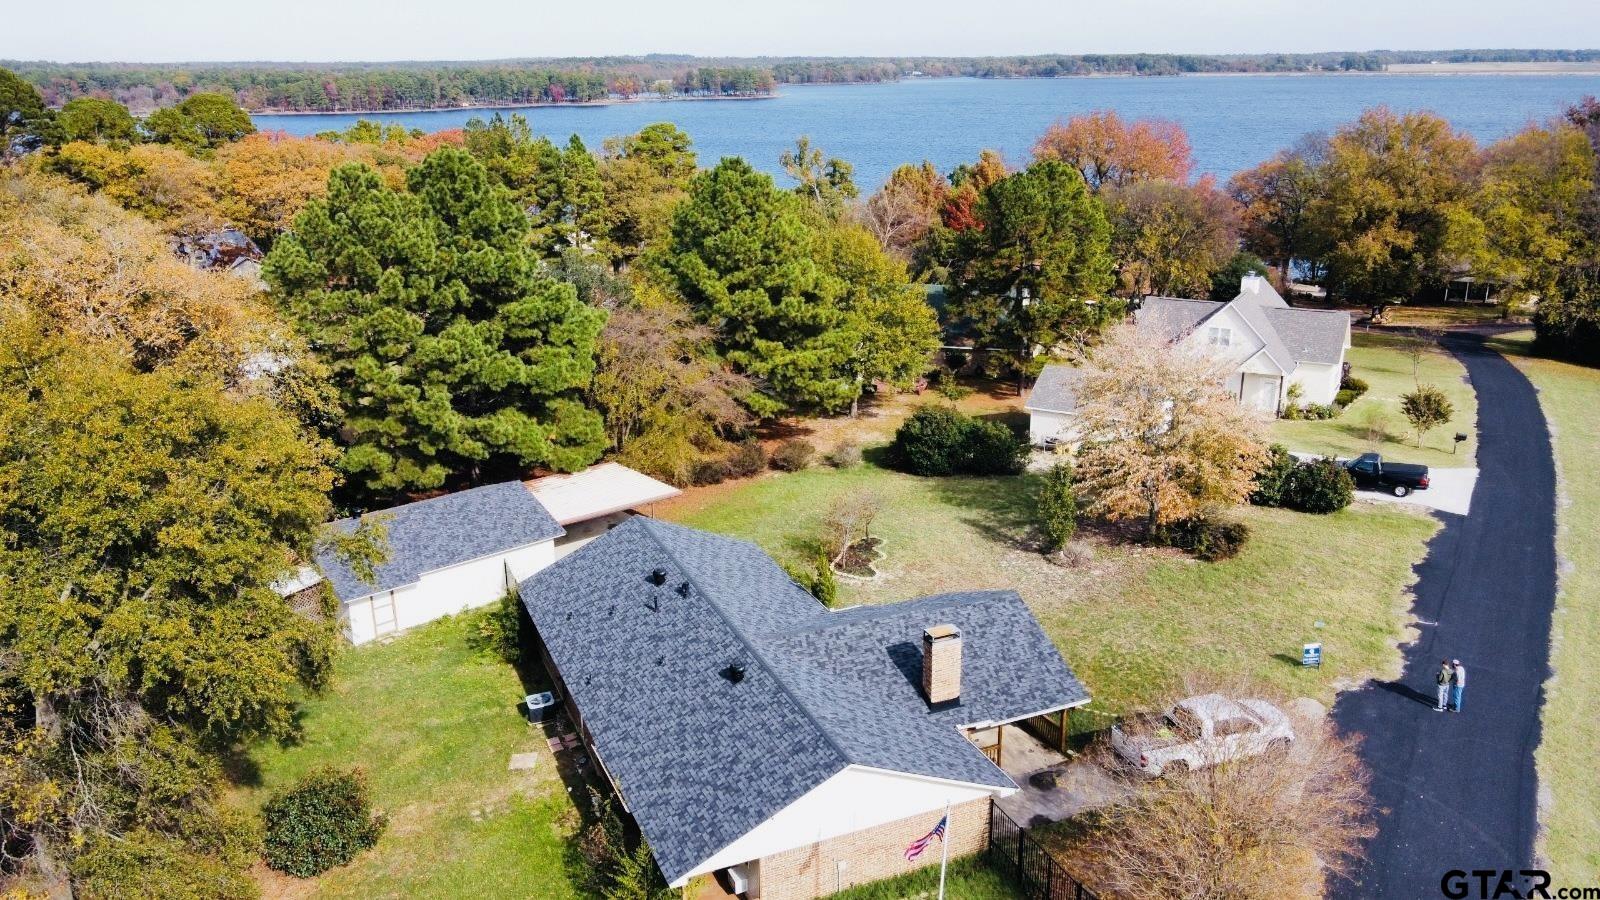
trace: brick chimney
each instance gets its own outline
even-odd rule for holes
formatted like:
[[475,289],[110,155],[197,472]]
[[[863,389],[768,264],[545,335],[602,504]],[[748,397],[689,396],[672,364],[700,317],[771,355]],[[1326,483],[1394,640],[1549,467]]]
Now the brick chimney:
[[961,685],[962,659],[962,639],[958,628],[951,624],[939,624],[926,629],[923,636],[923,660],[922,683],[925,695],[931,706],[959,700]]

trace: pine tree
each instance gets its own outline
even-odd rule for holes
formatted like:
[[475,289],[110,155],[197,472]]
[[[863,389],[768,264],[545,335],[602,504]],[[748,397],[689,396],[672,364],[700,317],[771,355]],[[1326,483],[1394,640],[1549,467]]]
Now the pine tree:
[[494,183],[484,166],[462,151],[447,147],[431,155],[408,174],[408,190],[391,190],[371,168],[350,164],[332,172],[327,199],[313,200],[269,255],[263,274],[330,366],[343,403],[344,470],[370,492],[438,487],[451,474],[480,475],[483,465],[539,465],[569,472],[595,461],[606,444],[601,419],[579,399],[593,373],[595,348],[605,314],[581,304],[573,287],[548,277],[528,243],[528,218],[504,188]]
[[702,319],[719,328],[719,343],[730,361],[763,384],[756,411],[768,415],[793,406],[839,410],[850,402],[858,389],[848,365],[854,339],[843,330],[844,315],[838,302],[844,287],[819,259],[822,246],[797,196],[778,190],[769,176],[755,171],[743,159],[726,158],[713,169],[696,176],[687,199],[675,210],[670,242],[660,262],[669,279]]

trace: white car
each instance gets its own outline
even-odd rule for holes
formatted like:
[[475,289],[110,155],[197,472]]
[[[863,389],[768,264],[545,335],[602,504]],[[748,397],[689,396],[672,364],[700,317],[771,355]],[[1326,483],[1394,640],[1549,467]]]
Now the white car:
[[1216,693],[1183,699],[1162,716],[1146,716],[1112,727],[1111,742],[1116,753],[1131,765],[1152,776],[1195,770],[1230,760],[1287,750],[1296,737],[1288,717],[1272,703],[1259,699],[1232,700]]

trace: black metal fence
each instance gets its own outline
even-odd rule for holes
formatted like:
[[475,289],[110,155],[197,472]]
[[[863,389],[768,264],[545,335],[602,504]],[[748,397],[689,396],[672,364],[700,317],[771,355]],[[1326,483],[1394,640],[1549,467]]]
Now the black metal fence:
[[1018,824],[996,804],[991,804],[989,847],[986,852],[990,866],[1015,883],[1026,900],[1097,900],[1094,894],[1077,881],[1028,830]]

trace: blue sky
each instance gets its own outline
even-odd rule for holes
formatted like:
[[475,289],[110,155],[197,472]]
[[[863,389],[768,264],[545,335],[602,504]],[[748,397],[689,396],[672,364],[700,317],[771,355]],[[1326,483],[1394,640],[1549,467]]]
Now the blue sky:
[[73,61],[314,60],[472,59],[668,52],[708,55],[1001,55],[1050,52],[1235,52],[1486,47],[1600,47],[1600,5],[1594,0],[1179,0],[888,0],[783,0],[777,3],[728,0],[603,0],[594,4],[540,0],[80,0],[0,0],[0,58]]

